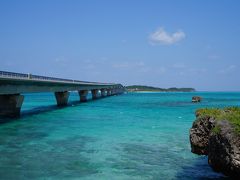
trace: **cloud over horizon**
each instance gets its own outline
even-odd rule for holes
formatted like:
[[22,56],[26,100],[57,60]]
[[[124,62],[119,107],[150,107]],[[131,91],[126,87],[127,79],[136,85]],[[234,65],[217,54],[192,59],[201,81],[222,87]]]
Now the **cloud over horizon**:
[[163,27],[160,27],[160,28],[151,34],[150,33],[149,39],[152,44],[156,44],[171,45],[176,43],[182,40],[186,37],[186,35],[183,31],[179,30],[176,32],[171,34],[166,31],[165,30]]
[[237,66],[235,65],[230,65],[226,67],[225,68],[220,70],[219,73],[224,74],[231,73],[237,69]]

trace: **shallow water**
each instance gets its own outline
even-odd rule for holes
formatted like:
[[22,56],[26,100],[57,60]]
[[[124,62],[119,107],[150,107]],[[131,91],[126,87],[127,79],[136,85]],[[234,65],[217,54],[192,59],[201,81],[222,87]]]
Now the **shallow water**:
[[[78,96],[75,92],[71,94],[69,107],[63,108],[56,108],[54,95],[49,93],[33,94],[26,94],[22,110],[23,110],[22,117],[11,121],[0,124],[0,179],[122,179],[220,179],[225,178],[220,174],[214,173],[208,165],[206,157],[194,155],[190,152],[189,135],[189,130],[195,117],[194,113],[197,108],[204,107],[219,107],[240,105],[240,93],[227,92],[215,93],[143,93],[127,94],[119,96],[114,96],[84,103],[78,103]],[[202,102],[197,104],[190,103],[192,95],[199,95],[204,98]]]

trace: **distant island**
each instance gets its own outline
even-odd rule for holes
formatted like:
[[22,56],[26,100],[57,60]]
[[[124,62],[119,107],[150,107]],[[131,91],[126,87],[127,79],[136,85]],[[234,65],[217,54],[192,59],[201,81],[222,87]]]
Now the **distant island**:
[[144,91],[148,92],[146,91],[157,92],[193,92],[196,90],[193,88],[178,88],[174,87],[170,88],[162,88],[149,86],[137,85],[133,85],[129,86],[125,86],[125,87],[128,92],[140,92]]

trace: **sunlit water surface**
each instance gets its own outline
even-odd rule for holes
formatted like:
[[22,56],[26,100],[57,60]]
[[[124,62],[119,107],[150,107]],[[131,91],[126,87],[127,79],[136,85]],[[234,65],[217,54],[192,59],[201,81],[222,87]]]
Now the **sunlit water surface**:
[[[220,174],[214,173],[208,165],[206,157],[194,155],[190,152],[189,135],[189,130],[195,117],[194,113],[197,108],[206,107],[214,107],[235,106],[240,105],[240,93],[227,92],[205,93],[143,93],[127,94],[119,96],[114,96],[84,103],[78,103],[78,96],[75,92],[71,94],[69,106],[64,108],[56,108],[53,94],[48,93],[36,94],[26,94],[22,110],[22,116],[21,118],[0,124],[0,179],[98,179],[185,179],[220,179],[225,178]],[[204,98],[202,102],[197,104],[190,103],[193,95],[199,95]]]

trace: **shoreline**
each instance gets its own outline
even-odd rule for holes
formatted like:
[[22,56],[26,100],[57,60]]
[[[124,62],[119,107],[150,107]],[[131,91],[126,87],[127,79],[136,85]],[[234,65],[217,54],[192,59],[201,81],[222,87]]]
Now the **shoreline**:
[[240,91],[195,91],[191,92],[177,91],[125,91],[128,93],[240,93]]
[[193,93],[198,91],[191,92],[177,91],[127,91],[127,93]]

